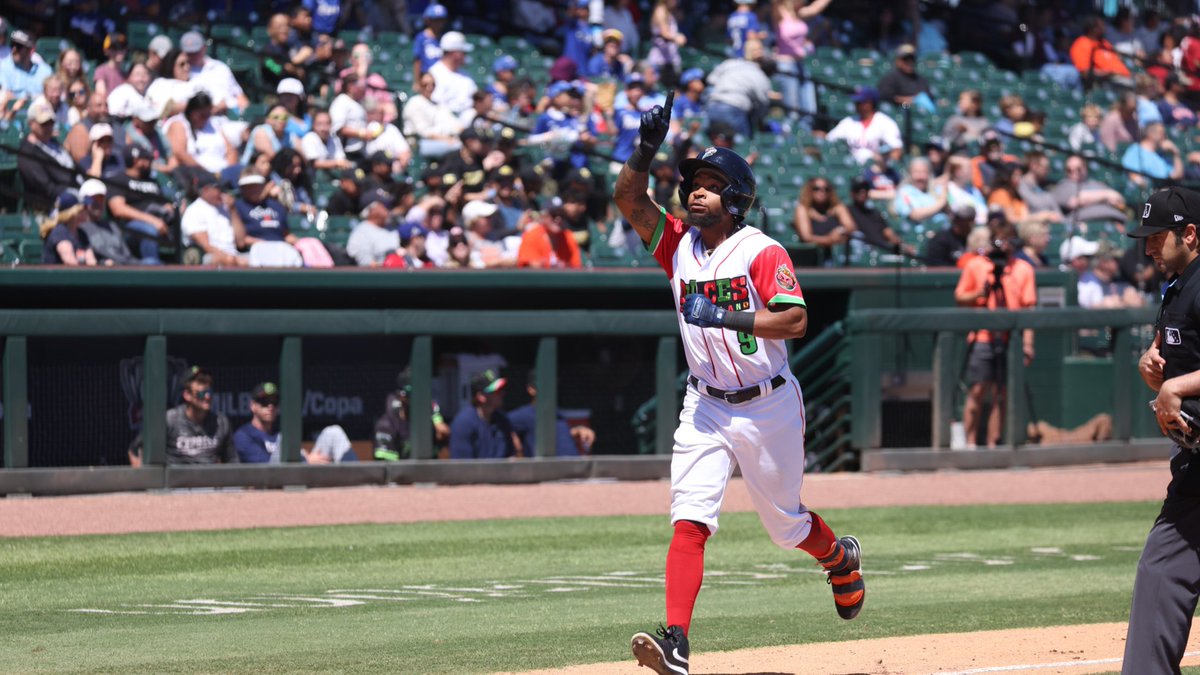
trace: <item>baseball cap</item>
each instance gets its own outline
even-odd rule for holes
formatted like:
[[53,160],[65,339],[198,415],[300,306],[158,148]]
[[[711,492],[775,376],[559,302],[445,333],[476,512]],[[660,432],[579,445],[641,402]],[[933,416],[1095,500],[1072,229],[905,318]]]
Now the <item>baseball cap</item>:
[[428,235],[429,230],[417,222],[405,222],[399,228],[399,235],[402,246],[406,245],[415,237],[423,237]]
[[1190,223],[1200,226],[1200,194],[1190,189],[1179,187],[1172,187],[1153,193],[1144,205],[1140,227],[1127,234],[1134,238],[1144,238],[1159,232],[1184,227]]
[[980,137],[980,145],[987,145],[993,143],[1001,143],[1001,136],[995,131],[991,129],[988,129],[983,132]]
[[107,35],[103,42],[103,51],[116,50],[123,50],[127,49],[127,38],[123,33],[116,32]]
[[576,8],[587,8],[589,5],[589,0],[577,0],[572,4]]
[[31,36],[27,32],[17,29],[19,30],[13,30],[10,34],[10,43],[20,45],[31,48],[35,47],[35,43]]
[[432,20],[439,20],[448,18],[448,11],[445,6],[437,3],[428,5],[422,14],[422,18],[427,21]]
[[625,83],[627,88],[632,87],[638,87],[645,88],[645,78],[640,72],[633,72],[628,75]]
[[370,155],[369,160],[370,164],[390,164],[391,160],[384,151],[377,151]]
[[570,82],[566,81],[557,81],[550,85],[547,91],[547,95],[552,99],[564,93],[569,93],[574,89]]
[[877,104],[879,100],[879,93],[874,87],[868,86],[861,86],[856,88],[850,98],[851,102],[858,103],[870,101]]
[[137,108],[134,114],[140,121],[150,122],[157,121],[161,116],[161,111],[155,106],[148,102],[146,102]]
[[493,72],[512,71],[516,70],[519,66],[518,62],[513,56],[505,54],[494,60],[493,67]]
[[124,159],[127,166],[129,166],[139,159],[144,158],[152,158],[153,154],[149,149],[136,142],[131,142],[125,147],[124,154]]
[[963,204],[953,211],[954,217],[963,220],[967,220],[974,221],[976,217],[976,209],[971,204]]
[[27,111],[27,117],[30,121],[41,124],[57,119],[53,109],[47,100],[43,97],[39,97],[31,103]]
[[1087,257],[1094,256],[1100,249],[1100,243],[1088,240],[1080,236],[1076,235],[1064,241],[1060,246],[1060,259],[1063,263],[1067,263],[1079,257]]
[[915,58],[916,50],[912,44],[902,44],[896,49],[896,58]]
[[279,403],[279,391],[277,385],[272,382],[263,382],[256,385],[251,392],[251,396],[254,401],[260,404],[275,403]]
[[240,177],[237,183],[239,187],[254,185],[264,185],[266,181],[265,177],[261,175],[249,173]]
[[341,171],[339,175],[339,179],[356,181],[361,180],[364,176],[361,172],[361,170],[356,168],[349,168]]
[[443,52],[470,52],[474,50],[474,46],[467,42],[463,33],[456,31],[449,31],[442,36],[440,40],[439,45]]
[[107,189],[104,183],[97,179],[88,179],[81,185],[79,192],[81,197],[84,198],[95,196],[102,196],[107,194]]
[[169,36],[160,34],[151,39],[148,45],[148,51],[155,53],[161,58],[165,57],[174,47],[173,42]]
[[296,78],[284,78],[277,84],[276,94],[291,94],[303,97],[305,94],[304,85]]
[[861,176],[854,179],[851,184],[850,189],[851,192],[855,192],[861,190],[870,190],[872,183],[867,179]]
[[498,207],[494,204],[480,200],[473,200],[464,205],[462,210],[463,222],[468,224],[477,218],[484,217],[489,217],[496,213]]
[[493,370],[487,370],[474,376],[471,380],[470,385],[472,394],[489,393],[494,393],[503,389],[506,384],[506,378],[498,377]]
[[114,137],[113,127],[110,124],[102,122],[98,122],[93,125],[89,131],[89,140],[94,141],[107,137]]
[[66,190],[61,193],[55,201],[54,210],[61,211],[80,204],[80,196],[73,190]]
[[219,185],[217,178],[214,174],[207,172],[199,172],[194,179],[194,186],[196,191],[198,192],[204,188]]
[[187,54],[199,53],[204,47],[205,39],[199,32],[194,31],[190,31],[181,35],[180,42],[180,47],[181,51]]
[[615,28],[609,28],[601,32],[602,42],[615,41],[622,44],[624,40],[624,34],[619,30]]
[[924,146],[925,149],[934,148],[939,149],[944,151],[947,150],[948,145],[945,139],[939,135],[932,135],[925,141]]
[[680,77],[680,82],[681,86],[685,87],[695,80],[703,80],[705,76],[703,69],[699,68],[690,68],[683,72]]

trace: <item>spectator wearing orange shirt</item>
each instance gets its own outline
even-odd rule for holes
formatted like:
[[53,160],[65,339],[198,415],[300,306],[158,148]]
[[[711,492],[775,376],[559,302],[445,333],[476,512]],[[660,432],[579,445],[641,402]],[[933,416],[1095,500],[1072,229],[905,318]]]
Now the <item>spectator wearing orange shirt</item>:
[[1092,17],[1085,21],[1083,34],[1075,40],[1070,49],[1071,60],[1085,80],[1110,80],[1127,85],[1132,85],[1130,72],[1110,42],[1104,38],[1106,27],[1104,20],[1099,17]]
[[566,227],[566,215],[561,198],[555,197],[545,215],[542,219],[527,226],[522,236],[518,254],[518,267],[576,269],[581,268],[582,264],[580,251],[574,237]]
[[[1027,262],[1014,256],[1019,243],[999,239],[987,255],[974,258],[964,267],[955,290],[955,301],[959,306],[993,310],[1000,308],[1019,310],[1035,306],[1037,298],[1034,268]],[[987,423],[986,444],[994,448],[999,441],[1004,419],[1007,373],[1007,347],[1010,337],[1008,333],[979,330],[969,336],[970,351],[967,369],[968,391],[963,412],[963,422],[969,448],[975,445],[985,398],[991,395],[991,407]],[[1025,330],[1022,335],[1025,366],[1034,358],[1034,336],[1032,330]]]

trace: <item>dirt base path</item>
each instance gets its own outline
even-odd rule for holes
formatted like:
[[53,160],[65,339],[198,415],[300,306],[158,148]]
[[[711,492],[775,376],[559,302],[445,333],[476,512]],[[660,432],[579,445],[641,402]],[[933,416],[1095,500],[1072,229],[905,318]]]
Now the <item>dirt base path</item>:
[[[325,525],[566,516],[596,516],[638,514],[667,516],[669,508],[668,484],[664,481],[640,482],[596,482],[501,486],[409,486],[338,488],[291,491],[237,490],[199,490],[164,493],[129,493],[81,496],[0,499],[0,536],[43,536]],[[844,507],[1125,501],[1162,499],[1170,472],[1165,462],[1148,463],[1031,470],[954,472],[903,474],[848,474],[812,475],[805,477],[804,502],[815,510]],[[723,505],[726,512],[749,511],[753,508],[741,480],[733,480]]]
[[[1124,622],[1060,627],[930,635],[695,654],[691,659],[692,675],[732,674],[757,675],[980,675],[991,673],[1050,674],[1081,675],[1087,673],[1106,673],[1120,670],[1126,629]],[[653,675],[649,670],[638,668],[632,657],[625,663],[598,664],[525,673],[521,675]],[[1200,627],[1193,631],[1184,665],[1200,665]]]

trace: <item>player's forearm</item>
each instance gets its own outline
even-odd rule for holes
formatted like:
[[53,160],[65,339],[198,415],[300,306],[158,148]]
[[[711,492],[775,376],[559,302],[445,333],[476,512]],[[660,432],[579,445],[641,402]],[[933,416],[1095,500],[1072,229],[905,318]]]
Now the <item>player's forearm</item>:
[[776,311],[769,308],[758,310],[754,312],[741,312],[732,314],[745,314],[753,317],[753,323],[750,331],[744,331],[765,339],[791,339],[804,337],[807,330],[807,313],[805,309],[797,305],[783,311]]
[[614,187],[614,201],[624,217],[634,228],[644,241],[648,241],[652,236],[660,214],[655,204],[647,194],[649,182],[648,173],[636,171],[627,164],[622,167]]
[[1196,371],[1182,375],[1163,381],[1159,391],[1167,391],[1172,394],[1181,398],[1186,398],[1200,396],[1200,371]]

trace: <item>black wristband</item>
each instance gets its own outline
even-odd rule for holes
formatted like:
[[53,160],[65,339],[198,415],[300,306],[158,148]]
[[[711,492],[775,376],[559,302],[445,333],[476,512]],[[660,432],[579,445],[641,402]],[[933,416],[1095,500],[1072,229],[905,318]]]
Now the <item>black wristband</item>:
[[647,173],[657,151],[647,146],[639,143],[636,147],[626,163],[630,168],[637,172],[643,173]]
[[730,311],[725,312],[721,323],[725,328],[739,332],[748,333],[752,333],[755,322],[755,312],[751,311],[740,312]]

